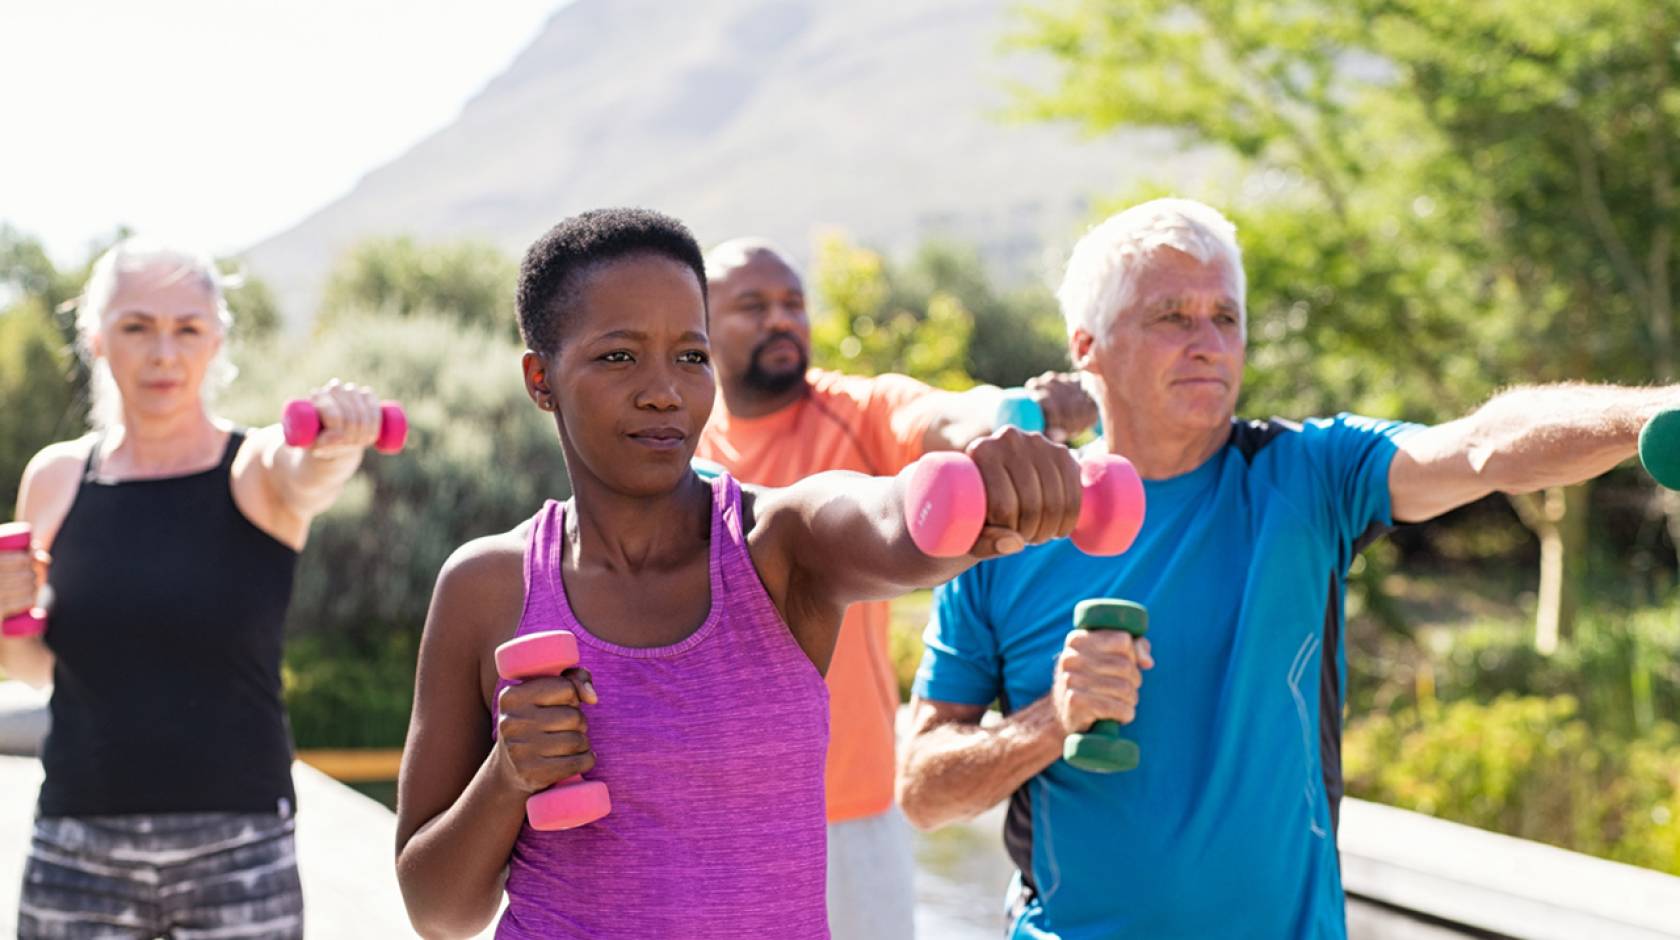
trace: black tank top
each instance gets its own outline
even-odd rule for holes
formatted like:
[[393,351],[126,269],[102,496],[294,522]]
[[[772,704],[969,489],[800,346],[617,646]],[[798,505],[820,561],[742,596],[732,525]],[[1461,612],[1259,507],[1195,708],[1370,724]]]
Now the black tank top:
[[53,594],[45,640],[56,658],[50,707],[52,724],[41,755],[46,775],[38,807],[43,817],[185,812],[290,812],[295,800],[290,771],[292,749],[281,689],[282,630],[298,555],[255,526],[236,506],[231,489],[231,467],[245,434],[234,432],[217,467],[185,476],[104,483],[96,480],[96,445],[71,508],[53,542],[49,581]]

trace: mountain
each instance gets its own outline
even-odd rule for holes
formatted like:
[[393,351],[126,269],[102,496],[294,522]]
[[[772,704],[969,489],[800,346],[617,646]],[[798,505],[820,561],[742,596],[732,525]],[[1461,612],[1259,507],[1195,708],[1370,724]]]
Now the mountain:
[[249,267],[274,287],[289,321],[310,318],[326,272],[340,253],[367,236],[408,232],[422,239],[489,238],[516,257],[533,238],[567,214],[605,205],[645,205],[682,217],[706,245],[743,233],[768,236],[804,260],[818,232],[836,227],[891,254],[906,251],[932,235],[965,239],[1010,275],[1050,272],[1089,217],[1092,201],[1140,179],[1183,179],[1197,168],[1161,134],[1133,133],[1085,141],[1071,128],[1006,121],[1011,81],[1042,82],[1053,73],[1042,58],[999,52],[999,40],[1018,24],[1013,0],[694,0],[578,0],[555,13],[536,40],[464,107],[457,120],[365,177],[348,194],[246,252]]

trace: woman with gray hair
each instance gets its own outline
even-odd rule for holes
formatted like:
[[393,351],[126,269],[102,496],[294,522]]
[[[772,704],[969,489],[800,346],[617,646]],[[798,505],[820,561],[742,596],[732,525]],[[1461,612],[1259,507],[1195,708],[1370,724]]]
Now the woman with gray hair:
[[32,528],[33,552],[0,552],[0,619],[28,609],[42,592],[50,597],[44,634],[0,638],[0,669],[35,686],[52,685],[52,729],[41,752],[45,773],[18,915],[20,937],[302,936],[302,900],[294,853],[290,734],[280,690],[282,629],[297,560],[313,517],[331,505],[380,431],[380,405],[369,390],[334,381],[311,395],[323,429],[309,449],[287,446],[279,426],[246,430],[213,415],[209,400],[234,374],[223,353],[230,321],[215,263],[206,257],[127,239],[97,260],[78,309],[78,346],[92,370],[91,432],[45,448],[29,462],[22,477],[16,516]]

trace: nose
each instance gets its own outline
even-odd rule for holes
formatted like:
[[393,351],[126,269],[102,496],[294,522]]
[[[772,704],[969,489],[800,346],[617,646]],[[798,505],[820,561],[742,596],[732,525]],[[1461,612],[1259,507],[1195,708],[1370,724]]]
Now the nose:
[[648,380],[636,397],[636,407],[644,409],[663,412],[679,410],[683,401],[675,367],[668,365],[648,370]]
[[1209,361],[1228,354],[1233,341],[1212,320],[1198,317],[1195,321],[1194,331],[1190,341],[1189,350],[1191,355],[1204,361]]

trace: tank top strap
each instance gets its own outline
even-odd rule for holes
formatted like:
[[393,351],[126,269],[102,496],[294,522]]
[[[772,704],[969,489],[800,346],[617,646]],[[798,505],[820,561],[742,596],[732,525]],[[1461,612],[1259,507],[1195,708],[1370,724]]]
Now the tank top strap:
[[247,432],[244,427],[235,427],[230,433],[219,463],[220,469],[231,470],[233,464],[246,437]]
[[754,571],[746,540],[741,487],[730,473],[722,473],[710,482],[713,490],[712,547],[709,569],[712,598],[723,597],[726,569],[732,572],[739,571],[744,564],[749,571]]
[[557,602],[554,587],[560,576],[556,568],[559,562],[558,546],[563,534],[563,504],[550,498],[532,518],[524,549],[524,570],[525,604],[516,634],[528,632],[528,624],[534,626],[529,615],[532,610],[552,611],[565,609],[565,605]]

